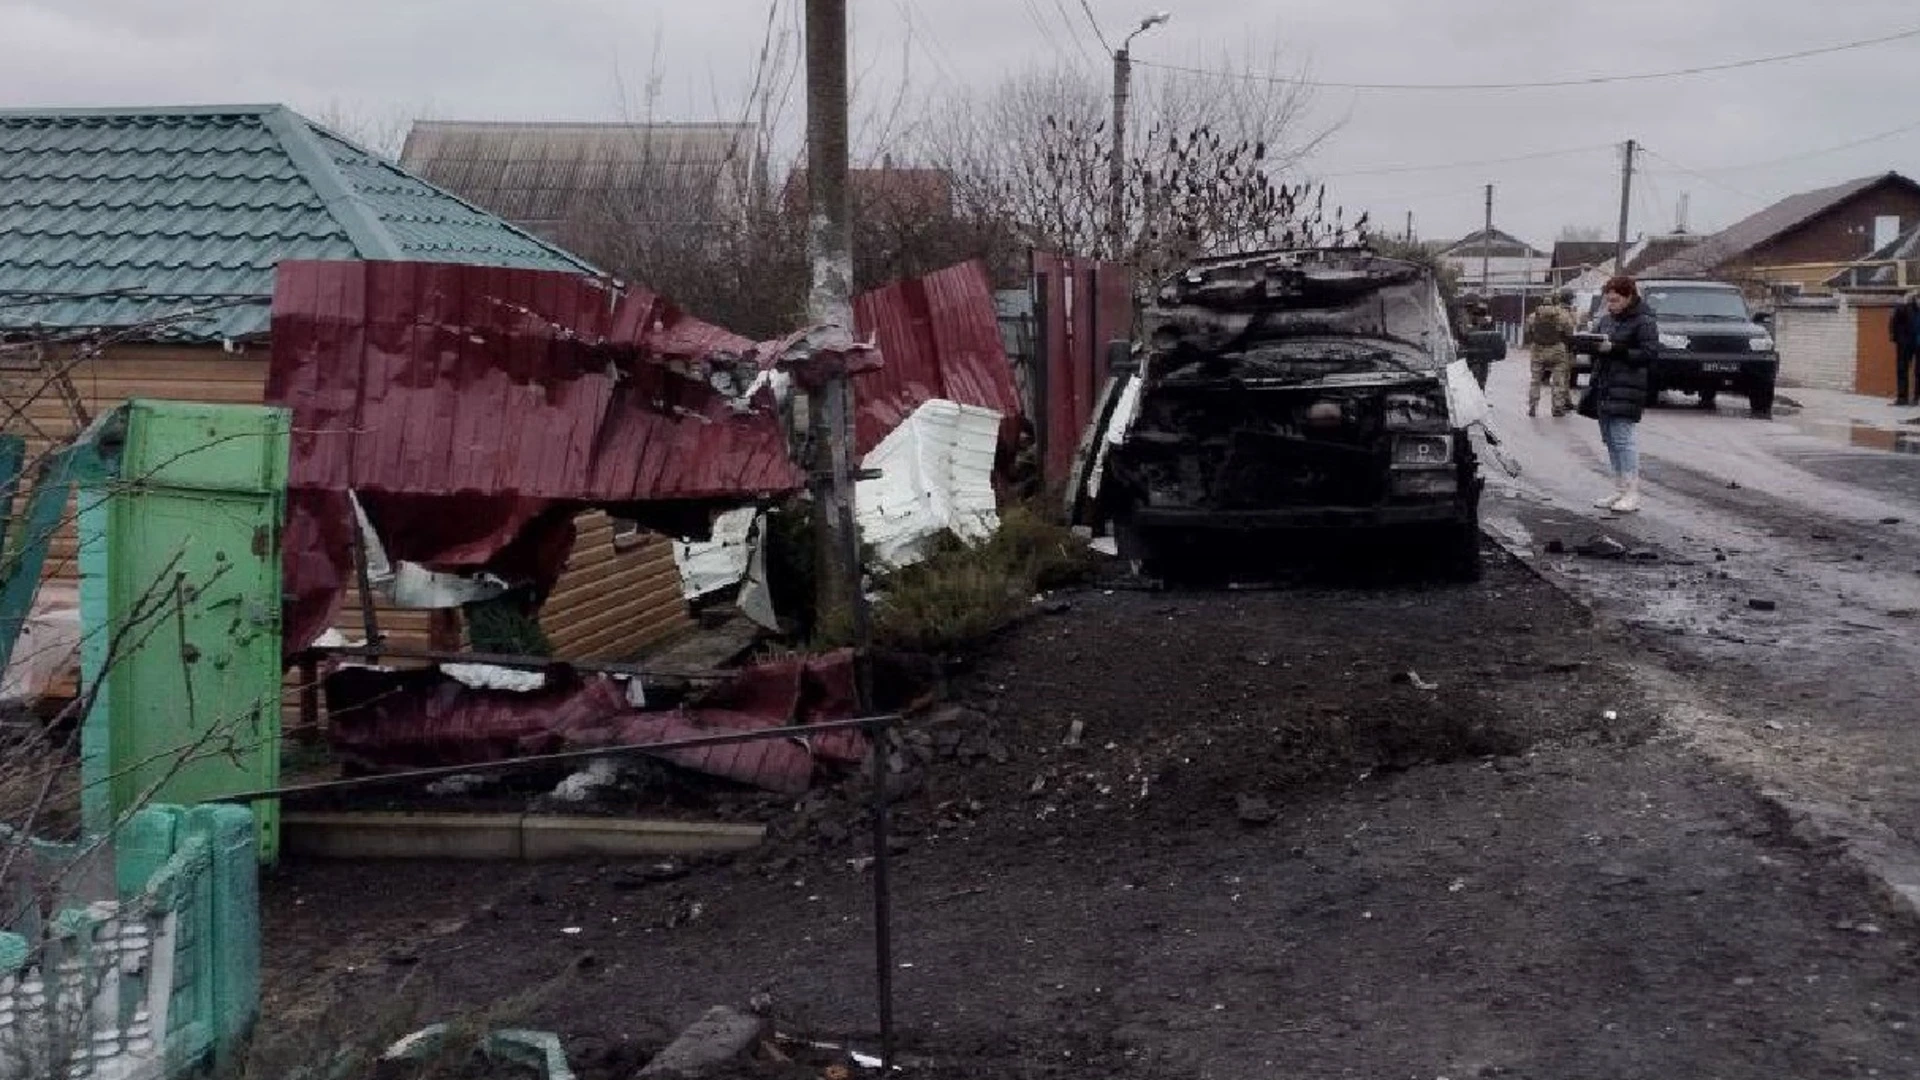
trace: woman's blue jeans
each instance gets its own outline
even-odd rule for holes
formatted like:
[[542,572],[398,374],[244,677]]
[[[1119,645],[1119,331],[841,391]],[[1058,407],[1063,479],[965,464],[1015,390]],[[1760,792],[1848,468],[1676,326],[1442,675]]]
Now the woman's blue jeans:
[[1626,419],[1602,417],[1599,421],[1601,435],[1608,452],[1613,475],[1622,477],[1638,474],[1637,430],[1638,422]]

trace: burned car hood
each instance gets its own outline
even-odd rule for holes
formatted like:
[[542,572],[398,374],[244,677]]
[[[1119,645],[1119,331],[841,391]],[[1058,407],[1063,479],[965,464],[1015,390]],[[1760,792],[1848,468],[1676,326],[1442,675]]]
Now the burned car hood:
[[1147,345],[1155,356],[1242,353],[1264,342],[1343,339],[1395,343],[1408,351],[1407,360],[1438,375],[1455,358],[1453,338],[1432,272],[1423,266],[1361,250],[1338,249],[1263,253],[1200,263],[1164,281],[1147,316]]

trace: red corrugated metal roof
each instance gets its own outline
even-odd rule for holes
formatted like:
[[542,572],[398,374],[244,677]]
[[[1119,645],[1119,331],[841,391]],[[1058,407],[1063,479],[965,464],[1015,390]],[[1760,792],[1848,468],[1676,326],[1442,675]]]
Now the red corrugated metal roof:
[[874,338],[883,361],[882,369],[855,378],[857,447],[865,455],[922,403],[937,398],[994,409],[1006,419],[1005,435],[1011,440],[1021,408],[1001,336],[990,281],[984,265],[975,260],[927,276],[895,283],[860,295],[854,302],[856,329],[861,336]]
[[267,400],[294,410],[293,487],[416,494],[481,494],[610,503],[752,497],[798,490],[803,476],[790,460],[770,396],[763,392],[744,412],[685,363],[752,349],[752,342],[689,318],[651,293],[629,294],[616,309],[610,293],[579,275],[440,264],[364,262],[287,262],[278,267]]

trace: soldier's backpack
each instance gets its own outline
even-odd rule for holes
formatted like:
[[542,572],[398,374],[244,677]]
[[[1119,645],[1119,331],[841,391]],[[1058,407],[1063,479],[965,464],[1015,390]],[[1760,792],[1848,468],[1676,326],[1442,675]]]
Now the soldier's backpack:
[[1562,328],[1558,325],[1558,321],[1547,310],[1537,310],[1529,317],[1527,333],[1528,344],[1533,347],[1551,347],[1565,344]]

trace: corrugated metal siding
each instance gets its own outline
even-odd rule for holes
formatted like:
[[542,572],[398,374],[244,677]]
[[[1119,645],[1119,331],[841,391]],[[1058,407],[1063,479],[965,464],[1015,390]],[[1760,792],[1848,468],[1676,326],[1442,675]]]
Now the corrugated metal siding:
[[574,659],[627,660],[660,643],[689,631],[693,625],[680,591],[680,580],[668,538],[643,531],[635,545],[624,550],[616,548],[613,521],[597,510],[576,517],[577,538],[567,565],[542,612],[541,621],[557,655]]
[[[636,549],[613,553],[611,524],[604,514],[581,515],[573,561],[541,614],[560,656],[576,659],[625,659],[679,633],[689,625],[668,541],[651,535]],[[74,383],[91,414],[98,416],[130,397],[256,405],[262,401],[268,366],[263,350],[234,356],[212,347],[166,346],[124,346],[74,369]],[[49,439],[65,440],[74,433],[65,407],[54,393],[43,393],[6,427],[29,439],[29,463],[50,446]],[[425,649],[430,643],[430,612],[391,608],[382,601],[375,607],[377,621],[390,646]],[[77,581],[76,539],[69,517],[52,541],[46,573],[48,580]],[[29,371],[0,370],[0,399],[10,403],[30,398],[45,380]],[[354,640],[364,635],[357,591],[350,584],[333,627]],[[287,723],[298,721],[298,669],[289,673],[285,703]]]
[[973,261],[864,293],[853,301],[857,332],[877,340],[884,367],[854,380],[857,403],[856,438],[859,454],[869,452],[923,402],[937,398],[995,410],[1006,420],[1002,436],[1010,443],[1021,410],[1010,363],[1004,349],[990,280],[983,264]]
[[[799,490],[802,477],[788,456],[784,434],[765,394],[756,409],[741,414],[704,382],[672,372],[653,352],[656,337],[671,351],[712,331],[684,318],[658,327],[662,308],[652,296],[630,297],[618,314],[609,311],[608,294],[575,275],[432,264],[335,262],[282,264],[276,296],[270,400],[295,409],[294,484],[301,488],[421,494],[471,493],[604,503],[764,496]],[[639,337],[607,340],[608,331],[625,328]]]
[[1108,372],[1106,352],[1109,341],[1131,338],[1133,315],[1131,271],[1119,264],[1063,257],[1035,251],[1032,260],[1036,306],[1045,319],[1038,336],[1044,347],[1041,414],[1045,421],[1041,436],[1047,480],[1058,483],[1067,479],[1082,435],[1091,419]]

